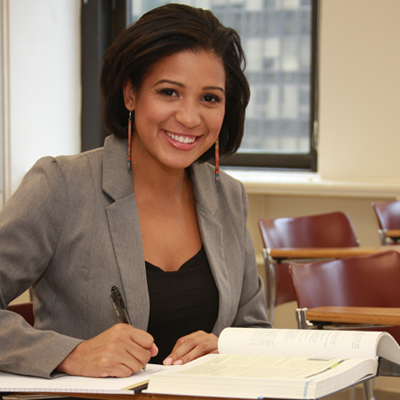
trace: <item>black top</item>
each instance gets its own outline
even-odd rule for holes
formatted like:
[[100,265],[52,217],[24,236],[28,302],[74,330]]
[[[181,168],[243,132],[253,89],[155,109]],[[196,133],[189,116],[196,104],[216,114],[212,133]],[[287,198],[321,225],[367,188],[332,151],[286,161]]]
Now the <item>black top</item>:
[[150,299],[150,313],[148,331],[154,338],[159,351],[158,355],[152,358],[149,362],[161,364],[170,353],[179,338],[193,332],[200,330],[211,332],[218,316],[219,300],[219,295],[208,261],[204,248],[204,246],[196,255],[182,265],[178,271],[166,272],[146,261],[146,268],[148,287]]

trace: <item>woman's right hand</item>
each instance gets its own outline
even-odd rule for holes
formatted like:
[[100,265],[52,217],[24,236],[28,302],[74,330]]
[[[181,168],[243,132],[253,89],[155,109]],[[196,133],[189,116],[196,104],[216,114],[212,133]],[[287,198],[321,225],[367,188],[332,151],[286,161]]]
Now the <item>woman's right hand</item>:
[[142,330],[134,328],[130,325],[121,323],[115,325],[109,329],[91,339],[80,343],[59,365],[55,370],[71,375],[75,375],[91,377],[127,377],[144,368],[151,358],[158,354],[158,349],[154,342],[153,337],[148,333]]

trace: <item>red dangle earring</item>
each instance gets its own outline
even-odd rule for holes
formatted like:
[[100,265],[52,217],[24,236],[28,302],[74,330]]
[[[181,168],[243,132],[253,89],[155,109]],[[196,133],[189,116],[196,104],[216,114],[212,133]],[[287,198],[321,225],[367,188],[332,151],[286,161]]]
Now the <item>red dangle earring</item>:
[[128,124],[128,171],[131,171],[131,134],[132,116],[132,111],[129,111]]
[[217,183],[218,184],[220,179],[219,174],[219,139],[218,137],[215,143],[215,183]]

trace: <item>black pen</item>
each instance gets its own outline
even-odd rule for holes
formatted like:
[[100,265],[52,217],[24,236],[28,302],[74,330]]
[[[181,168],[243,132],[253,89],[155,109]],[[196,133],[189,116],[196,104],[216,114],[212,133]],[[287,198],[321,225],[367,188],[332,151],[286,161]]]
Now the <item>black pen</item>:
[[[121,294],[118,287],[117,286],[113,286],[112,285],[110,298],[116,312],[121,321],[122,322],[127,324],[132,325],[124,302]],[[142,370],[145,371],[146,367],[145,365]]]
[[111,295],[110,295],[112,303],[117,314],[121,321],[121,322],[126,323],[130,325],[132,325],[124,302],[121,294],[117,286],[112,286],[111,291]]

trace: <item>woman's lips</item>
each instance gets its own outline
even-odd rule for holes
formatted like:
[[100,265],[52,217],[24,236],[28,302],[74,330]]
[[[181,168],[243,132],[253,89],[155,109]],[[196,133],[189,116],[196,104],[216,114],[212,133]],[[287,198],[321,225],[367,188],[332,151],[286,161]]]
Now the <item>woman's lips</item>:
[[179,150],[190,150],[196,146],[198,142],[198,141],[201,136],[193,136],[180,134],[172,133],[168,131],[164,130],[167,141],[175,148]]

